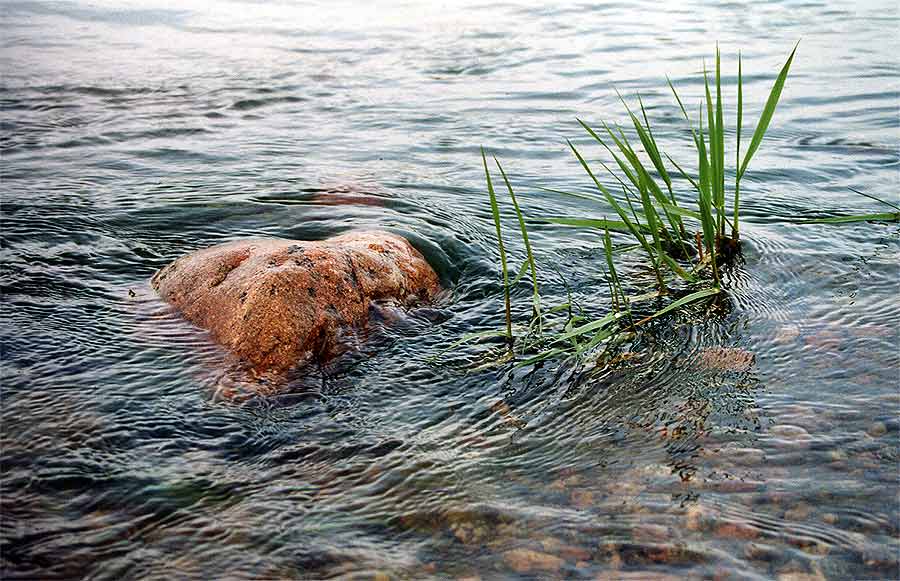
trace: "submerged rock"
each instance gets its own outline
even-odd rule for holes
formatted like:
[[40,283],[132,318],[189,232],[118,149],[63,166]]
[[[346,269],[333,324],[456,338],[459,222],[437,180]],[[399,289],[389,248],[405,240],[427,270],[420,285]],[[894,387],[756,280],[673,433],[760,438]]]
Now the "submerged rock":
[[359,231],[315,242],[278,239],[249,239],[223,244],[200,250],[180,258],[160,270],[151,280],[153,288],[191,322],[208,330],[214,339],[258,369],[284,370],[310,358],[327,359],[346,349],[347,338],[367,325],[370,308],[374,301],[391,301],[407,306],[430,300],[441,289],[437,275],[420,253],[405,238],[382,231]]
[[750,370],[755,360],[755,356],[751,353],[745,350],[734,347],[712,347],[701,350],[699,354],[699,363],[703,368],[715,371],[738,372],[745,372]]
[[518,573],[526,574],[536,571],[550,573],[554,573],[559,571],[566,562],[559,557],[552,555],[524,548],[518,548],[506,551],[503,555],[503,559],[509,568]]

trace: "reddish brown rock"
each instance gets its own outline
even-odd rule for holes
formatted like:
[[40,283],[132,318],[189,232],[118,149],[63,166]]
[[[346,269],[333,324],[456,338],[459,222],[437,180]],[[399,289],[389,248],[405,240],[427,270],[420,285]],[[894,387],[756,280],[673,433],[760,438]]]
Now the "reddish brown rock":
[[506,551],[503,555],[503,559],[508,566],[514,571],[518,573],[529,573],[535,571],[551,573],[559,571],[565,563],[561,558],[555,556],[524,548],[519,548]]
[[330,358],[344,350],[342,339],[367,325],[372,301],[390,301],[410,305],[432,299],[440,289],[439,278],[419,252],[402,237],[381,231],[359,231],[316,242],[275,239],[242,240],[206,248],[182,257],[160,270],[151,281],[153,288],[193,323],[208,330],[214,339],[258,369],[285,370],[308,358]]
[[755,358],[753,354],[743,349],[731,347],[714,347],[703,349],[699,354],[699,364],[704,368],[715,371],[742,372],[748,371],[753,365]]

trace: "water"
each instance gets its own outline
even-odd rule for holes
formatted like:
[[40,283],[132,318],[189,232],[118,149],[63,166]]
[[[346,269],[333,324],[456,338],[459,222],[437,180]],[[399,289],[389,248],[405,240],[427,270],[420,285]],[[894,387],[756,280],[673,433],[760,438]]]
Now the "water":
[[[899,463],[898,225],[796,226],[767,218],[877,208],[848,187],[898,200],[899,17],[897,4],[793,2],[661,5],[657,3],[406,5],[227,3],[44,3],[4,2],[0,92],[2,107],[2,564],[4,578],[372,578],[563,576],[579,578],[898,578]],[[504,161],[529,215],[608,215],[588,202],[539,192],[534,185],[588,192],[587,180],[563,141],[572,137],[592,158],[601,157],[573,118],[624,120],[613,89],[642,95],[659,138],[676,159],[690,161],[686,131],[664,82],[668,73],[692,105],[700,98],[700,62],[721,42],[728,87],[733,86],[736,50],[744,51],[745,119],[755,121],[776,72],[799,38],[803,39],[771,130],[742,184],[746,263],[732,277],[730,307],[703,317],[670,319],[633,346],[634,357],[610,369],[554,363],[536,369],[474,368],[485,348],[460,349],[436,365],[427,360],[463,333],[501,326],[498,275],[478,149],[482,144]],[[314,239],[370,225],[408,235],[438,269],[451,295],[447,301],[380,329],[366,350],[295,378],[275,395],[234,401],[217,396],[222,385],[247,385],[224,352],[166,308],[147,286],[150,276],[174,257],[206,245],[253,235]],[[536,225],[532,229],[547,303],[563,301],[566,281],[586,310],[602,313],[607,301],[597,236],[561,227]],[[747,371],[703,368],[703,351],[715,347],[737,347],[756,357]],[[642,277],[637,256],[623,259],[624,271]],[[517,312],[527,313],[529,290],[517,290]]]

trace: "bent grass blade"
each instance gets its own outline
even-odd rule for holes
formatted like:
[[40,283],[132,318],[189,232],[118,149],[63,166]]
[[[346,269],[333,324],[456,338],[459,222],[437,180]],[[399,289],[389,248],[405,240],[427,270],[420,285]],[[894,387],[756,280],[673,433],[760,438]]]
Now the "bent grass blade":
[[636,323],[635,326],[639,326],[643,324],[682,307],[683,306],[698,300],[721,293],[721,289],[717,287],[713,287],[692,293],[673,302],[662,309]]
[[489,170],[487,164],[483,146],[482,146],[481,153],[489,195],[491,211],[495,227],[501,263],[504,291],[507,344],[511,346],[513,342],[511,313],[510,296],[510,289],[505,248],[503,243],[501,223],[499,209]]

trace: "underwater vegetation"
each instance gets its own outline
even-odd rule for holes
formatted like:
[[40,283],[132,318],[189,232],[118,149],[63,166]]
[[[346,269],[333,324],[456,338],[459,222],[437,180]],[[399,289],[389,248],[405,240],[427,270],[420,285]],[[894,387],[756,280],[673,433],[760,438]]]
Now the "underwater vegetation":
[[[481,154],[498,249],[504,299],[505,328],[469,334],[448,347],[447,351],[469,341],[502,338],[507,349],[497,355],[495,363],[515,360],[517,365],[529,365],[551,357],[581,357],[604,347],[601,354],[635,334],[642,325],[701,301],[724,300],[728,290],[722,274],[741,258],[740,221],[741,182],[772,121],[797,49],[796,44],[777,75],[746,148],[742,150],[743,114],[742,60],[738,55],[734,152],[725,150],[726,125],[722,87],[721,57],[717,46],[714,73],[703,67],[704,95],[694,123],[673,82],[666,80],[690,132],[696,156],[696,171],[690,172],[664,151],[657,140],[640,95],[634,110],[619,93],[634,143],[621,125],[604,121],[595,127],[578,118],[579,125],[610,155],[614,163],[597,162],[614,185],[602,182],[596,169],[570,140],[566,142],[598,193],[592,195],[539,187],[547,192],[587,199],[615,217],[540,216],[542,222],[598,231],[605,258],[604,269],[611,299],[607,312],[601,317],[586,317],[572,300],[560,305],[549,306],[542,304],[538,273],[525,218],[508,175],[497,158],[492,158],[515,212],[519,233],[527,258],[515,273],[509,267],[497,189],[483,147]],[[641,250],[655,282],[654,287],[630,296],[616,266],[616,254]],[[834,224],[865,221],[900,221],[900,207],[869,194],[853,191],[898,211],[798,219],[791,222]],[[527,275],[531,282],[531,317],[526,326],[513,324],[510,291]],[[633,303],[653,298],[670,301],[654,311],[637,313]],[[679,203],[675,192],[682,187],[691,194],[693,204]],[[611,233],[628,238],[628,243],[614,245]]]

